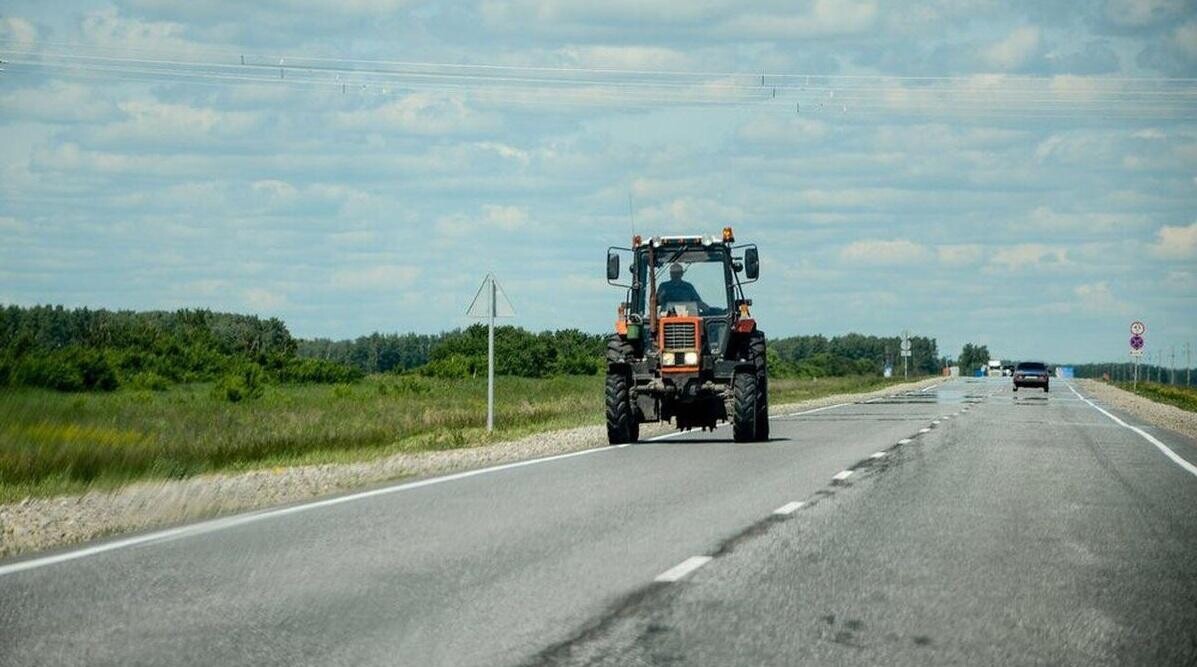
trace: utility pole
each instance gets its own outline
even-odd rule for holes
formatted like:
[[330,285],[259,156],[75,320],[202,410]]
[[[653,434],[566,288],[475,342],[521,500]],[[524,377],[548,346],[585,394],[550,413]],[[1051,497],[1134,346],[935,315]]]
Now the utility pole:
[[1190,344],[1187,340],[1185,344],[1186,372],[1186,387],[1191,387],[1191,380],[1190,376],[1191,372],[1191,355]]
[[1174,343],[1171,347],[1170,374],[1169,383],[1171,385],[1175,385],[1175,375],[1176,371],[1175,367],[1176,361],[1176,347]]
[[515,313],[493,274],[488,274],[484,280],[467,312],[468,316],[488,320],[487,422],[487,431],[492,433],[494,425],[494,384],[495,362],[495,320],[499,317],[512,317]]

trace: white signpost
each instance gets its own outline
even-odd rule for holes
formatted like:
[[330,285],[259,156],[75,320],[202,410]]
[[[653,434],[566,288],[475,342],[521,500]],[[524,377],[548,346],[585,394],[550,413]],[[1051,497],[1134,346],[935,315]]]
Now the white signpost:
[[909,330],[904,330],[900,346],[900,353],[903,359],[904,375],[904,379],[908,379],[908,361],[911,356],[911,343],[909,339],[910,334]]
[[487,409],[487,431],[492,432],[494,425],[494,338],[495,318],[500,317],[514,317],[515,311],[493,274],[487,274],[467,312],[468,316],[476,318],[487,318],[489,322],[488,329],[488,386]]

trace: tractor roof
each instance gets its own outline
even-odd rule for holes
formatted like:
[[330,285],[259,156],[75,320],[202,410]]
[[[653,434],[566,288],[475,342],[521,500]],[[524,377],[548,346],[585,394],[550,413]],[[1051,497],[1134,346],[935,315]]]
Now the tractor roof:
[[[734,242],[734,235],[730,227],[725,227],[721,236],[710,235],[706,236],[694,235],[656,236],[649,239],[650,243],[655,247],[703,246],[712,246],[718,244],[729,244]],[[635,236],[634,241],[634,246],[640,245],[640,236]]]

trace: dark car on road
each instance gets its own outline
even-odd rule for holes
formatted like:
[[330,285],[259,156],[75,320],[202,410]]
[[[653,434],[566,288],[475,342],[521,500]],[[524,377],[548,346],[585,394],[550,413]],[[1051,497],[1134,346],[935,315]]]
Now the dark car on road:
[[1020,362],[1015,368],[1013,374],[1013,388],[1015,392],[1021,387],[1042,388],[1044,392],[1049,392],[1049,372],[1047,366],[1041,362]]

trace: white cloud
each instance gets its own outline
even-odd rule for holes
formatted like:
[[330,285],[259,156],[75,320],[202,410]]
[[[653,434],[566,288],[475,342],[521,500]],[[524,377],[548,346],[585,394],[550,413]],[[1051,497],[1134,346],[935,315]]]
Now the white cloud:
[[1015,29],[1003,39],[991,45],[982,51],[982,59],[985,64],[996,69],[1006,71],[1014,70],[1028,63],[1033,56],[1040,50],[1040,29],[1035,26],[1022,26]]
[[559,58],[577,67],[609,69],[642,70],[688,70],[693,64],[690,56],[674,49],[655,46],[570,46],[558,51]]
[[413,93],[371,109],[337,113],[335,117],[340,126],[350,129],[385,132],[394,131],[419,135],[443,135],[461,133],[474,133],[496,130],[500,123],[497,116],[476,110],[468,106],[463,99],[457,96],[426,93]]
[[332,286],[337,289],[346,290],[393,291],[399,292],[408,288],[420,274],[419,268],[414,266],[389,264],[361,268],[340,270],[333,273],[332,278]]
[[936,248],[937,257],[942,264],[952,267],[960,267],[978,264],[983,256],[983,247],[977,244],[955,244],[953,245],[941,245]]
[[242,293],[242,299],[246,306],[257,311],[275,311],[286,306],[288,302],[285,295],[264,288],[257,287],[245,289]]
[[1129,312],[1129,305],[1115,297],[1106,282],[1102,281],[1097,283],[1081,284],[1074,288],[1077,304],[1083,313],[1094,314],[1115,314]]
[[514,231],[526,225],[529,220],[528,212],[525,207],[492,205],[484,205],[482,208],[484,216],[484,221],[488,224],[495,226],[504,231]]
[[903,239],[894,240],[864,240],[851,243],[840,250],[839,255],[842,260],[849,263],[882,266],[909,265],[925,262],[931,257],[931,253],[926,247],[911,241]]
[[1035,271],[1047,269],[1058,269],[1071,264],[1066,248],[1050,246],[1037,243],[1028,243],[999,248],[992,253],[989,260],[990,266],[997,269],[1014,272],[1019,271]]
[[38,32],[35,26],[24,18],[8,16],[0,19],[0,38],[10,41],[10,48],[17,50],[25,50],[34,46],[38,37]]
[[1184,259],[1197,258],[1197,221],[1187,226],[1162,226],[1157,233],[1157,242],[1151,247],[1155,255],[1166,259]]
[[838,0],[815,0],[807,12],[752,13],[748,11],[727,21],[716,29],[717,32],[725,32],[738,37],[791,39],[836,36],[862,33],[874,25],[878,17],[878,9],[876,3]]

